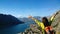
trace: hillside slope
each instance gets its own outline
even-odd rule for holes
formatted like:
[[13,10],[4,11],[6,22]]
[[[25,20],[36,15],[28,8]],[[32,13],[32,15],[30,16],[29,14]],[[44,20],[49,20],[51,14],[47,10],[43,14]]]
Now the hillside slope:
[[0,15],[0,28],[5,27],[9,26],[7,27],[14,25],[25,23],[19,20],[15,17],[11,15],[1,14]]

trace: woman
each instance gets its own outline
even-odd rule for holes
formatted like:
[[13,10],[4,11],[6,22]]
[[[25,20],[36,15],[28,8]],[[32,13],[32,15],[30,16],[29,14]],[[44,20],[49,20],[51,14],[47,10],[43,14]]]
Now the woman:
[[[50,22],[47,21],[49,20],[45,17],[42,18],[42,22],[40,22],[40,21],[36,19],[31,16],[28,17],[35,21],[38,25],[39,26],[43,29],[42,30],[43,34],[45,34],[46,31],[46,34],[54,34],[53,31],[52,26],[51,28],[51,24],[54,19],[54,17],[59,13],[57,12],[56,14],[52,16]],[[44,31],[45,31],[45,32],[44,33]]]

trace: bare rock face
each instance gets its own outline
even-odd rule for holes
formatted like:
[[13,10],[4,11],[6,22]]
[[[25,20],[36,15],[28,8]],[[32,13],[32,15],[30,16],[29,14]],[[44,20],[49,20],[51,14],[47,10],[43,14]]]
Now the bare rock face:
[[52,25],[57,34],[58,31],[58,34],[60,33],[60,10],[56,12],[58,12],[58,13],[55,17],[53,23],[52,21],[51,27]]

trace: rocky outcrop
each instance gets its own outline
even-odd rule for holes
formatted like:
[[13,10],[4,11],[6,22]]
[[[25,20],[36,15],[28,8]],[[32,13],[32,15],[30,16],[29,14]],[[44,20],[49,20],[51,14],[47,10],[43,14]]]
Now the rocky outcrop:
[[[31,23],[30,28],[26,29],[25,32],[17,33],[20,34],[42,34],[41,28],[36,24],[32,24]],[[60,34],[60,11],[56,11],[59,13],[55,16],[54,20],[51,25],[56,33],[56,34]],[[53,13],[53,15],[54,15],[54,14]]]
[[51,25],[53,27],[57,34],[60,34],[60,10],[56,12],[58,12],[59,13],[55,16],[54,20]]
[[41,29],[37,24],[32,24],[31,23],[30,28],[26,29],[25,32],[17,33],[20,34],[42,34]]

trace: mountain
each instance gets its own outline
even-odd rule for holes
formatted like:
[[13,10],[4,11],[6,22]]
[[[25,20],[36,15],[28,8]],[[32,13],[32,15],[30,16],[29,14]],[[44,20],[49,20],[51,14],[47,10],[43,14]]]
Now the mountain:
[[1,14],[0,15],[0,27],[10,26],[13,25],[20,24],[25,23],[19,20],[15,17],[11,15]]
[[34,16],[34,18],[35,18],[40,21],[41,21],[42,17],[38,16]]
[[[24,22],[33,22],[33,20],[29,18],[24,17],[22,18],[17,18],[20,20]],[[41,17],[37,16],[35,16],[33,17],[41,21]]]

